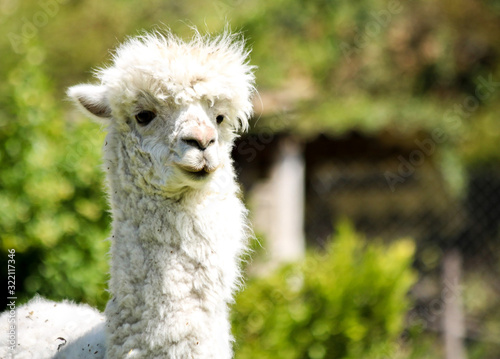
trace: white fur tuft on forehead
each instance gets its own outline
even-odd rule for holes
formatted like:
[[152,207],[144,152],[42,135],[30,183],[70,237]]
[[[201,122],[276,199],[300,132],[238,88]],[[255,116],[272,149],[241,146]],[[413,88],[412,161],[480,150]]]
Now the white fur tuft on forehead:
[[240,36],[226,32],[216,37],[203,36],[197,32],[190,41],[184,41],[171,34],[155,32],[130,39],[121,45],[114,53],[112,66],[97,71],[97,76],[106,89],[108,100],[111,105],[130,101],[139,92],[147,92],[162,100],[172,99],[177,104],[188,103],[194,100],[206,99],[210,103],[225,101],[232,107],[240,123],[237,129],[246,130],[248,126],[248,120],[252,113],[251,97],[254,91],[254,66],[249,65],[248,60],[249,52]]

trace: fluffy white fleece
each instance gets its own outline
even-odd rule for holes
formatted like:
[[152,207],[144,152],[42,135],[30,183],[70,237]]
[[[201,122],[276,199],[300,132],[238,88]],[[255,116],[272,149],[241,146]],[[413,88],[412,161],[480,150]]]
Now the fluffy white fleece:
[[[107,305],[104,317],[89,307],[36,299],[18,309],[18,346],[16,358],[176,358],[223,359],[233,357],[228,306],[241,279],[239,266],[240,256],[245,251],[248,234],[246,210],[241,201],[230,156],[230,151],[238,131],[246,129],[252,112],[251,97],[254,91],[253,67],[248,64],[248,54],[240,37],[228,33],[212,38],[196,33],[188,43],[170,34],[153,33],[129,40],[117,49],[112,66],[97,71],[100,85],[80,85],[70,88],[69,94],[83,111],[105,122],[108,132],[104,146],[104,167],[107,177],[113,221],[111,239],[111,263],[109,288],[112,298]],[[1,328],[7,328],[5,313],[0,320]],[[7,357],[5,352],[0,349],[0,357]]]
[[[87,305],[79,305],[66,301],[59,303],[52,302],[40,297],[36,297],[27,304],[16,309],[17,335],[17,347],[15,351],[10,350],[5,328],[6,323],[10,323],[9,312],[4,312],[0,317],[2,332],[0,339],[0,358],[5,359],[11,358],[20,359],[61,358],[73,358],[77,359],[84,358],[104,358],[105,349],[104,336],[105,318],[101,313]],[[78,350],[73,350],[69,355],[64,355],[62,349],[70,342],[74,347],[78,346]]]

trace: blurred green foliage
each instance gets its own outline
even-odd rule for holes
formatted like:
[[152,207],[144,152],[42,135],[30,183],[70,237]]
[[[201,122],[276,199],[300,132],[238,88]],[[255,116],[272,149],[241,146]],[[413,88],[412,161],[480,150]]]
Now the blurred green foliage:
[[401,354],[405,349],[398,340],[404,328],[404,318],[411,304],[406,295],[417,278],[411,267],[415,244],[410,240],[402,240],[386,245],[377,242],[369,244],[346,222],[339,225],[337,233],[324,252],[310,252],[302,262],[287,265],[264,277],[251,280],[237,298],[234,308],[233,325],[236,342],[236,358],[282,358],[286,359],[355,358],[371,358],[394,357],[397,353]]
[[[5,254],[10,247],[16,249],[17,288],[20,299],[32,297],[36,293],[55,299],[70,298],[102,306],[108,297],[105,291],[107,270],[106,255],[108,245],[105,241],[109,219],[105,211],[106,206],[102,189],[102,175],[98,166],[103,135],[95,124],[69,119],[61,109],[60,101],[54,97],[53,85],[40,69],[39,64],[44,55],[44,49],[33,45],[24,59],[11,69],[4,87],[6,96],[2,100],[0,116],[0,161],[2,169],[0,173],[0,231],[2,235],[1,252]],[[2,262],[8,257],[2,254]]]
[[[277,106],[285,121],[275,118],[259,121],[259,125],[281,130],[292,128],[301,136],[317,134],[318,130],[338,135],[353,130],[370,133],[386,130],[403,133],[441,129],[448,135],[447,141],[439,146],[448,152],[447,156],[455,165],[449,177],[461,171],[460,166],[475,166],[500,162],[500,151],[494,150],[500,137],[500,122],[495,114],[500,113],[500,7],[498,1],[443,0],[418,2],[404,1],[369,1],[281,0],[271,1],[240,2],[245,10],[239,17],[253,45],[253,61],[260,66],[257,79],[261,89],[280,89],[292,99]],[[446,171],[452,166],[448,164],[442,171]]]

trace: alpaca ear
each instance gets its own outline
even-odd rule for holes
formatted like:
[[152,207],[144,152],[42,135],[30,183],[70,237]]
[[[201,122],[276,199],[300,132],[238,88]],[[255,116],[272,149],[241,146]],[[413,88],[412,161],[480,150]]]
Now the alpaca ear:
[[101,120],[111,118],[111,109],[108,102],[105,91],[105,86],[83,84],[81,85],[77,85],[69,88],[67,92],[68,96],[74,101],[83,112]]

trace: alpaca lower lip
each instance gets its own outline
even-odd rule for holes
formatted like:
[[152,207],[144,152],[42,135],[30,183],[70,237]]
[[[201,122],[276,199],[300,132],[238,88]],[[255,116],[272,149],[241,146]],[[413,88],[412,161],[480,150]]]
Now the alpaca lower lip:
[[199,171],[192,171],[184,169],[184,172],[188,174],[191,178],[198,179],[202,179],[206,178],[211,174],[204,169],[203,169]]

